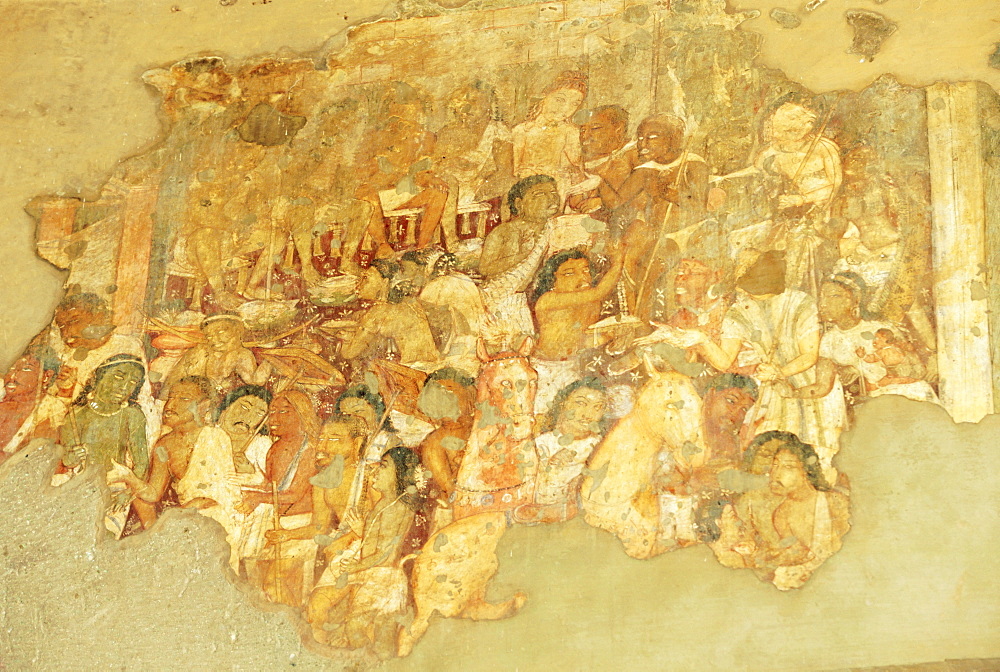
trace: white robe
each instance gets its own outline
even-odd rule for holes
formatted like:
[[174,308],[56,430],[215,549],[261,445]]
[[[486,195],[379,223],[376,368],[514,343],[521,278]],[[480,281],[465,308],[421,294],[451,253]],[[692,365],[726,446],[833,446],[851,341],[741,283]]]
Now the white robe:
[[201,514],[216,520],[225,530],[231,549],[230,563],[237,571],[240,558],[253,557],[260,553],[264,545],[263,533],[273,526],[273,508],[268,504],[259,505],[251,514],[243,515],[235,509],[243,500],[242,485],[259,485],[264,483],[264,472],[270,441],[264,436],[255,437],[244,454],[255,468],[253,475],[236,473],[233,457],[234,452],[230,436],[221,428],[209,426],[202,429],[198,436],[184,477],[174,486],[182,506],[197,498],[208,498],[215,501],[215,505],[199,510]]
[[[745,345],[737,359],[737,367],[765,363],[783,366],[800,355],[799,341],[818,332],[820,328],[815,301],[812,297],[798,290],[788,290],[771,298],[755,299],[741,291],[722,322],[721,339],[738,339]],[[819,399],[783,398],[778,386],[757,380],[760,389],[757,401],[747,414],[745,423],[753,429],[754,436],[773,430],[790,431],[815,448],[824,469],[829,469],[833,457],[839,449],[839,436],[847,424],[846,405],[842,386],[838,377],[830,393]],[[816,383],[816,368],[811,368],[789,377],[788,382],[795,389]]]

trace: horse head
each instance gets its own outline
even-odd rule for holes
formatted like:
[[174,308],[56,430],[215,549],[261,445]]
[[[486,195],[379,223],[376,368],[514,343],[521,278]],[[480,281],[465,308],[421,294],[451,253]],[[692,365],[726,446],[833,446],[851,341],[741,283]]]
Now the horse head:
[[531,437],[534,423],[533,411],[537,386],[537,374],[530,364],[528,357],[534,344],[530,338],[526,338],[516,350],[507,350],[491,355],[487,351],[484,343],[480,341],[477,349],[479,357],[483,364],[478,380],[477,391],[477,402],[479,409],[480,423],[484,425],[505,425],[507,438],[524,439]]

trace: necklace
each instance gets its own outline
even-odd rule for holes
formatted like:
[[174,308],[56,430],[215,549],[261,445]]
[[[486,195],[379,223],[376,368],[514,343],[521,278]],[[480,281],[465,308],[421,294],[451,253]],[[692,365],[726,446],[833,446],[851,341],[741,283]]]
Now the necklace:
[[91,411],[98,415],[102,417],[110,417],[115,415],[120,412],[121,408],[110,412],[103,412],[95,401],[90,401],[87,405]]

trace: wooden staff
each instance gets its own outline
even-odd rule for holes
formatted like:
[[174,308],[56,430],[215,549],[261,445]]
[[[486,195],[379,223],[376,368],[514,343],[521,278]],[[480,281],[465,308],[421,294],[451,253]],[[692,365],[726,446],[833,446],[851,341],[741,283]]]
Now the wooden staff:
[[[274,581],[275,601],[281,602],[281,541],[275,543],[274,548],[275,559],[273,571]],[[271,489],[273,509],[273,530],[281,530],[277,482],[271,481]]]
[[361,449],[361,458],[358,464],[358,482],[360,486],[353,494],[346,508],[353,508],[357,506],[363,494],[366,463],[364,457],[370,444],[381,430],[385,423],[400,392],[396,391],[389,400],[385,410],[376,426],[369,437],[366,437]]
[[[675,203],[671,200],[668,204],[666,212],[660,225],[660,229],[646,268],[641,281],[637,287],[636,296],[636,308],[638,308],[640,301],[645,293],[651,270],[661,245],[665,239],[666,235],[666,228],[674,207]],[[680,181],[686,164],[689,152],[686,147],[682,152],[677,168],[677,174],[671,187],[676,190],[679,186]]]

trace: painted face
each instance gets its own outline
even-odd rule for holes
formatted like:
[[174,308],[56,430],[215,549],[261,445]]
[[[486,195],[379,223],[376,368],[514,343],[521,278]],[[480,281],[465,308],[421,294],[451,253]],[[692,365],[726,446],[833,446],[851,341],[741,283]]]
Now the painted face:
[[684,306],[697,305],[702,298],[706,296],[714,280],[714,275],[707,267],[702,264],[688,260],[683,260],[679,265],[675,277],[675,294],[677,303]]
[[594,114],[580,125],[580,140],[583,160],[593,160],[610,154],[625,144],[625,134],[626,130],[624,126],[614,124],[606,113]]
[[425,385],[418,400],[418,408],[430,418],[438,420],[456,420],[464,415],[472,414],[467,401],[469,395],[464,393],[464,388],[454,380],[442,379],[433,381]]
[[650,160],[663,164],[668,164],[678,158],[680,154],[679,139],[673,129],[662,123],[650,122],[645,122],[639,125],[637,143],[640,156],[643,160]]
[[342,400],[339,406],[340,413],[344,415],[357,418],[364,423],[365,430],[369,432],[373,431],[378,421],[375,409],[363,399],[356,397],[351,397]]
[[124,404],[136,390],[143,378],[143,371],[139,366],[129,363],[124,363],[119,365],[113,365],[104,373],[94,390],[94,399],[101,403],[114,406]]
[[372,301],[377,300],[383,296],[386,286],[386,281],[376,268],[369,268],[365,273],[357,289],[357,295],[360,299]]
[[557,426],[560,433],[572,436],[576,439],[580,439],[596,435],[599,431],[598,424],[603,417],[606,407],[607,398],[605,393],[591,388],[583,387],[572,392],[565,401],[561,409]]
[[769,478],[769,486],[772,493],[779,495],[786,495],[799,489],[809,482],[802,464],[794,454],[787,450],[779,450],[774,457]]
[[489,100],[487,94],[472,87],[464,87],[454,92],[448,103],[448,108],[456,119],[464,123],[471,123],[484,119],[489,116]]
[[36,358],[29,355],[25,355],[14,363],[4,377],[5,398],[9,400],[22,399],[33,396],[43,375],[41,363]]
[[569,89],[559,89],[546,95],[541,104],[538,119],[542,121],[559,122],[568,120],[577,112],[585,95],[580,91]]
[[554,291],[559,292],[570,292],[582,290],[591,287],[592,283],[589,261],[585,259],[569,259],[561,264],[555,272]]
[[818,315],[822,322],[836,322],[852,315],[856,306],[854,296],[850,290],[835,282],[826,282],[821,285],[819,300],[817,305]]
[[772,136],[775,142],[779,144],[795,144],[803,141],[810,132],[812,128],[812,123],[804,118],[788,117],[781,117],[777,116],[773,119],[772,126]]
[[354,451],[357,441],[355,437],[351,436],[351,425],[344,423],[337,422],[325,424],[320,432],[316,450],[316,464],[322,467],[328,465],[335,455],[350,456]]
[[268,415],[268,404],[258,396],[248,394],[237,399],[221,413],[219,420],[220,427],[229,433],[242,434],[254,433],[260,427],[262,422]]
[[81,348],[89,350],[99,347],[108,341],[113,329],[101,316],[82,309],[74,308],[56,311],[55,322],[59,329],[63,341],[69,348]]
[[348,424],[340,423],[327,423],[322,428],[318,442],[315,457],[317,467],[324,468],[330,464],[335,456],[340,455],[346,457],[350,456],[354,451],[356,443],[355,437],[351,436],[351,428]]
[[411,261],[404,261],[400,263],[401,270],[397,278],[398,281],[403,281],[408,282],[417,289],[422,288],[426,283],[427,279],[425,273],[425,267]]
[[729,433],[734,433],[738,432],[744,421],[746,414],[755,401],[752,396],[741,388],[729,388],[720,390],[712,389],[706,394],[703,407],[707,425],[718,431]]
[[223,319],[205,325],[202,330],[212,350],[219,352],[228,352],[241,347],[242,343],[241,338],[244,331],[243,327],[237,322],[233,320]]
[[396,493],[396,474],[395,465],[391,457],[386,457],[374,467],[371,477],[371,487],[376,491],[381,493],[385,496],[390,496],[395,497]]
[[301,421],[297,412],[290,402],[283,397],[279,397],[274,400],[270,406],[268,414],[268,427],[271,434],[279,438],[295,435],[301,431]]
[[165,403],[162,418],[163,424],[172,428],[192,422],[198,415],[198,405],[206,399],[205,394],[197,384],[186,382],[178,382],[172,387]]
[[556,184],[552,182],[542,182],[529,188],[522,198],[516,200],[515,204],[521,217],[530,220],[537,221],[546,220],[554,216],[558,213],[561,202]]
[[376,143],[380,149],[376,154],[387,160],[394,166],[400,168],[410,165],[415,160],[423,134],[421,127],[400,117],[392,120],[387,126],[378,133]]

